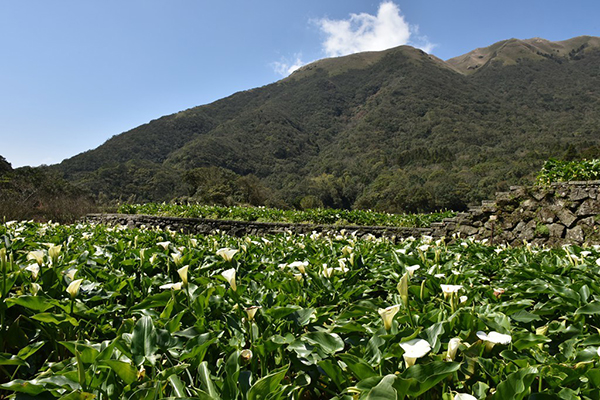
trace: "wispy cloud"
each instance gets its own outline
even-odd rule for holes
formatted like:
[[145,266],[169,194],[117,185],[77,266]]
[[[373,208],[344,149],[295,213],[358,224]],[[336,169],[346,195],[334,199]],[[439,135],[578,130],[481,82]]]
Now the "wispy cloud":
[[[426,36],[420,34],[418,25],[411,24],[406,21],[398,5],[391,1],[387,0],[380,3],[377,15],[372,15],[367,13],[351,14],[348,19],[336,20],[324,18],[313,21],[325,36],[322,46],[323,53],[328,57],[334,57],[367,51],[379,51],[402,45],[409,45],[419,48],[428,53],[435,47]],[[293,61],[282,59],[281,61],[272,63],[272,66],[277,73],[285,77],[309,62],[303,62],[300,55],[295,55]]]
[[293,60],[288,60],[290,59],[283,58],[279,61],[273,62],[271,65],[276,73],[282,76],[287,76],[289,75],[301,67],[307,64],[301,60],[302,54],[295,54]]

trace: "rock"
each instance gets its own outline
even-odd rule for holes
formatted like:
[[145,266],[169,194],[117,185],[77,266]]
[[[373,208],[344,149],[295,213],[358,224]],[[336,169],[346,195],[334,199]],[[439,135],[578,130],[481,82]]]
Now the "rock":
[[457,229],[461,234],[461,237],[469,236],[473,236],[478,233],[478,229],[474,227],[467,225],[459,225]]
[[528,199],[521,203],[521,207],[525,210],[530,211],[532,211],[538,208],[538,202],[533,199]]
[[595,223],[595,218],[592,216],[590,216],[590,217],[582,219],[578,222],[578,225],[588,226],[592,227]]
[[548,226],[549,232],[549,236],[552,238],[562,238],[565,230],[564,226],[560,224],[552,224]]
[[584,216],[595,215],[600,213],[600,203],[596,200],[588,199],[583,202],[579,207],[577,211],[577,215],[580,216]]
[[574,228],[570,229],[568,229],[566,234],[564,238],[568,240],[579,244],[583,242],[584,240],[584,236],[583,229],[579,226],[575,226]]
[[537,214],[537,217],[540,221],[541,222],[545,224],[549,224],[554,222],[556,215],[551,209],[543,207],[545,208],[540,208]]
[[572,189],[570,193],[569,198],[571,201],[579,201],[590,198],[589,197],[589,195],[585,187],[576,187]]
[[558,208],[556,212],[556,216],[557,216],[560,222],[568,228],[571,228],[577,219],[576,215],[572,213],[572,212],[565,208]]

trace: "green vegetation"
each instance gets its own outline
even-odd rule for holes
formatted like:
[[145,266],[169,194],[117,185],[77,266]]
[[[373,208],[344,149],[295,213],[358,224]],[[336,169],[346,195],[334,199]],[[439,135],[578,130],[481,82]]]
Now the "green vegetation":
[[326,224],[349,225],[416,227],[428,227],[433,222],[439,222],[446,218],[454,217],[455,213],[448,211],[426,214],[399,214],[379,213],[368,210],[313,209],[303,210],[285,210],[262,207],[251,207],[233,206],[229,207],[194,204],[185,205],[148,203],[149,204],[126,204],[119,207],[118,212],[129,214],[139,214],[193,218],[225,219],[244,221]]
[[0,155],[0,220],[25,220],[73,222],[80,218],[85,214],[96,210],[95,203],[90,194],[66,181],[56,172],[44,167],[36,168],[27,167],[15,169]]
[[546,161],[537,178],[537,182],[540,184],[547,184],[555,182],[582,181],[600,180],[600,159],[586,160],[565,161],[559,160],[551,159]]
[[367,240],[345,237],[279,235],[266,237],[190,236],[153,230],[15,222],[0,224],[0,398],[124,399],[172,398],[249,400],[263,398],[318,399],[454,399],[461,392],[479,399],[598,398],[600,383],[599,330],[600,322],[599,249],[568,247],[556,249],[494,247],[470,241],[450,245],[440,242],[409,240],[394,244],[383,239]]
[[[598,38],[582,37],[568,43],[523,46],[512,40],[485,53],[494,58],[467,76],[457,72],[444,62],[415,49],[405,46],[376,54],[326,60],[311,65],[284,80],[156,120],[114,137],[98,148],[76,156],[54,167],[68,180],[87,189],[102,201],[115,199],[134,203],[171,201],[175,199],[221,205],[248,204],[282,208],[315,208],[370,209],[382,212],[428,212],[443,209],[461,210],[513,185],[531,184],[545,160],[596,158],[600,155],[600,86]],[[560,45],[564,53],[547,53]]]

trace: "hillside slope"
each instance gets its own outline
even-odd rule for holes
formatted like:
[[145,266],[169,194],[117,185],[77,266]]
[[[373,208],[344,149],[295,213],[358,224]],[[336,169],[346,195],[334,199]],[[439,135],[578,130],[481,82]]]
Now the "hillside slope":
[[232,202],[311,207],[315,206],[358,207],[392,211],[423,211],[445,207],[459,209],[512,185],[529,181],[547,157],[581,157],[599,154],[600,98],[600,38],[581,37],[561,42],[551,42],[540,39],[504,41],[445,62],[409,46],[318,61],[304,67],[287,78],[270,85],[232,95],[224,99],[156,120],[114,137],[96,149],[78,155],[56,166],[68,179],[93,191],[102,198],[161,201],[189,196],[207,202]]

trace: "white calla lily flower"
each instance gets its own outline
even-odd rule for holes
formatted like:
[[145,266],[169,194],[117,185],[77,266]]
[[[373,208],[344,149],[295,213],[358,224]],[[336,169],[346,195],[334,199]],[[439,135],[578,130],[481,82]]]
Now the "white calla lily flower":
[[160,286],[159,289],[166,290],[181,290],[183,286],[183,283],[181,282],[176,282],[178,283],[173,283],[165,284]]
[[448,344],[448,348],[446,357],[446,361],[452,361],[455,359],[458,348],[461,342],[460,338],[451,338]]
[[79,279],[72,281],[68,286],[66,290],[69,294],[72,299],[76,297],[79,292],[79,290],[80,286],[83,281],[83,279]]
[[385,330],[388,331],[391,329],[394,316],[397,314],[400,308],[400,305],[395,305],[382,309],[378,309],[378,312],[381,317],[383,321]]
[[511,336],[506,334],[502,334],[495,331],[492,331],[488,334],[482,331],[477,331],[477,337],[485,342],[486,350],[490,350],[497,344],[504,344],[502,345],[510,344],[512,340]]
[[420,265],[414,265],[406,267],[406,271],[408,272],[410,277],[413,277],[416,270],[420,269]]
[[29,266],[24,269],[30,272],[31,272],[32,278],[34,280],[36,280],[39,274],[40,268],[41,267],[37,264],[33,264]]
[[217,250],[216,254],[222,257],[225,261],[230,262],[239,250],[235,249],[227,248],[222,248],[218,250]]
[[250,321],[254,320],[254,318],[258,309],[263,308],[260,306],[252,306],[245,309],[245,310],[247,314],[249,322]]
[[421,339],[413,339],[406,342],[398,344],[404,351],[403,355],[405,362],[407,368],[415,364],[416,360],[426,355],[431,349],[430,343],[425,340]]
[[476,400],[478,399],[474,396],[466,393],[458,393],[454,396],[453,400]]
[[189,265],[185,265],[187,266],[182,267],[179,269],[177,271],[182,281],[183,285],[183,286],[187,286],[188,282],[188,273]]
[[236,272],[234,268],[232,268],[222,272],[222,276],[227,280],[230,286],[233,291],[236,291],[237,287],[236,282]]

